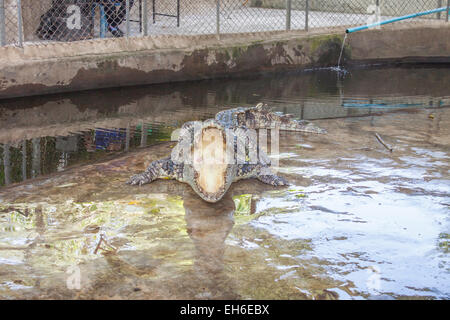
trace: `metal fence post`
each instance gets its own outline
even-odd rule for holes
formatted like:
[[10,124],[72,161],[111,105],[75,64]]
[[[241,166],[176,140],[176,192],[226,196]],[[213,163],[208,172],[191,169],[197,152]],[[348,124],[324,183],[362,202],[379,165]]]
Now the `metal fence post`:
[[147,0],[142,0],[142,27],[143,35],[146,36],[148,35],[148,4]]
[[450,0],[447,0],[447,4],[446,17],[446,22],[449,22],[450,8]]
[[126,0],[126,37],[128,38],[130,35],[130,1],[128,0]]
[[5,5],[4,0],[0,0],[0,46],[2,46],[6,45],[6,30],[5,25],[6,27],[5,18]]
[[218,39],[220,39],[220,0],[216,0],[216,31]]
[[19,46],[22,47],[23,47],[23,39],[22,20],[22,15],[21,0],[17,0],[17,9],[18,27],[18,36]]
[[308,31],[309,29],[309,0],[306,0],[305,3],[305,30]]
[[153,24],[155,24],[156,20],[156,5],[155,0],[152,0],[152,10]]
[[291,14],[292,4],[292,0],[286,0],[286,31],[287,31],[291,30]]
[[177,27],[180,27],[180,0],[177,0]]
[[[437,0],[437,8],[441,8],[442,6],[442,0]],[[437,19],[440,20],[441,18],[441,12],[438,12],[437,15]]]

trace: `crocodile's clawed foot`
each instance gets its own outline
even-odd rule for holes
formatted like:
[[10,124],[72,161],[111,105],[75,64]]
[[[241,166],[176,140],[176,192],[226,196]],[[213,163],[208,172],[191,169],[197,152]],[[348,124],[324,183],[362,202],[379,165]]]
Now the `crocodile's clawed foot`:
[[257,178],[260,180],[260,181],[273,186],[285,186],[289,185],[289,183],[285,178],[275,175],[262,175]]
[[279,176],[275,176],[273,180],[273,185],[276,186],[286,186],[290,184],[285,178]]
[[147,183],[147,179],[144,175],[140,174],[139,174],[132,176],[126,183],[126,184],[133,185],[137,185],[141,186],[146,183]]

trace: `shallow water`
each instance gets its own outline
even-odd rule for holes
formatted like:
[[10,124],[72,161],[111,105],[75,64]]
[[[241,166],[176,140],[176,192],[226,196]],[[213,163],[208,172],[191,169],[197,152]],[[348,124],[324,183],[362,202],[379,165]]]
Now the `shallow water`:
[[[333,299],[450,298],[450,280],[448,262],[450,187],[450,114],[449,69],[406,69],[354,70],[343,79],[328,71],[282,76],[109,90],[0,102],[0,140],[3,144],[2,185],[9,184],[0,189],[0,298],[192,299]],[[168,155],[174,144],[169,141],[171,132],[185,121],[209,118],[223,108],[252,105],[260,101],[271,104],[278,110],[313,120],[328,131],[327,135],[281,133],[279,174],[291,181],[290,187],[274,188],[252,180],[235,183],[223,200],[215,204],[208,204],[199,199],[188,186],[174,181],[159,181],[140,187],[123,185],[130,175],[143,170],[151,161]],[[391,153],[376,140],[376,132],[395,150]],[[97,247],[102,234],[107,243]]]

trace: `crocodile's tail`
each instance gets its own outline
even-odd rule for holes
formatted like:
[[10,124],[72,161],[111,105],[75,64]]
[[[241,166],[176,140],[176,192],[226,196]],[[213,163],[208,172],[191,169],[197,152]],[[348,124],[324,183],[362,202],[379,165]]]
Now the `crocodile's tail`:
[[289,114],[284,114],[281,112],[273,112],[269,106],[261,103],[252,108],[237,110],[233,118],[236,126],[245,126],[252,129],[271,129],[278,128],[279,130],[323,134],[327,133],[325,130],[308,121],[295,119],[293,115]]
[[305,120],[300,120],[292,119],[287,123],[281,123],[279,127],[280,130],[285,131],[305,132],[308,133],[325,134],[328,132],[324,129],[319,127],[313,123]]

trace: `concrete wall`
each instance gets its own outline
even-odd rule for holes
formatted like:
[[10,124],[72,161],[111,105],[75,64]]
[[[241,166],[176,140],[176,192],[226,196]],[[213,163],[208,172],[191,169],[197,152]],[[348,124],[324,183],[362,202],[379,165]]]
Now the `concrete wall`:
[[[0,98],[5,98],[111,87],[240,76],[257,73],[276,72],[317,67],[336,66],[344,33],[343,28],[313,31],[309,33],[301,32],[227,35],[219,40],[213,36],[173,36],[121,39],[94,40],[66,43],[50,43],[45,46],[6,47],[0,48]],[[442,39],[450,39],[450,24],[436,22],[435,24],[417,25],[400,25],[352,34],[344,51],[344,62],[348,64],[361,64],[385,62],[409,63],[414,62],[439,62],[450,63],[450,42]]]
[[392,25],[390,29],[384,28],[372,30],[368,32],[358,32],[354,33],[349,36],[349,46],[351,49],[351,59],[347,62],[350,64],[360,64],[366,61],[372,63],[382,62],[413,63],[450,63],[450,40],[450,23],[438,23],[433,26],[426,27],[406,25]]

